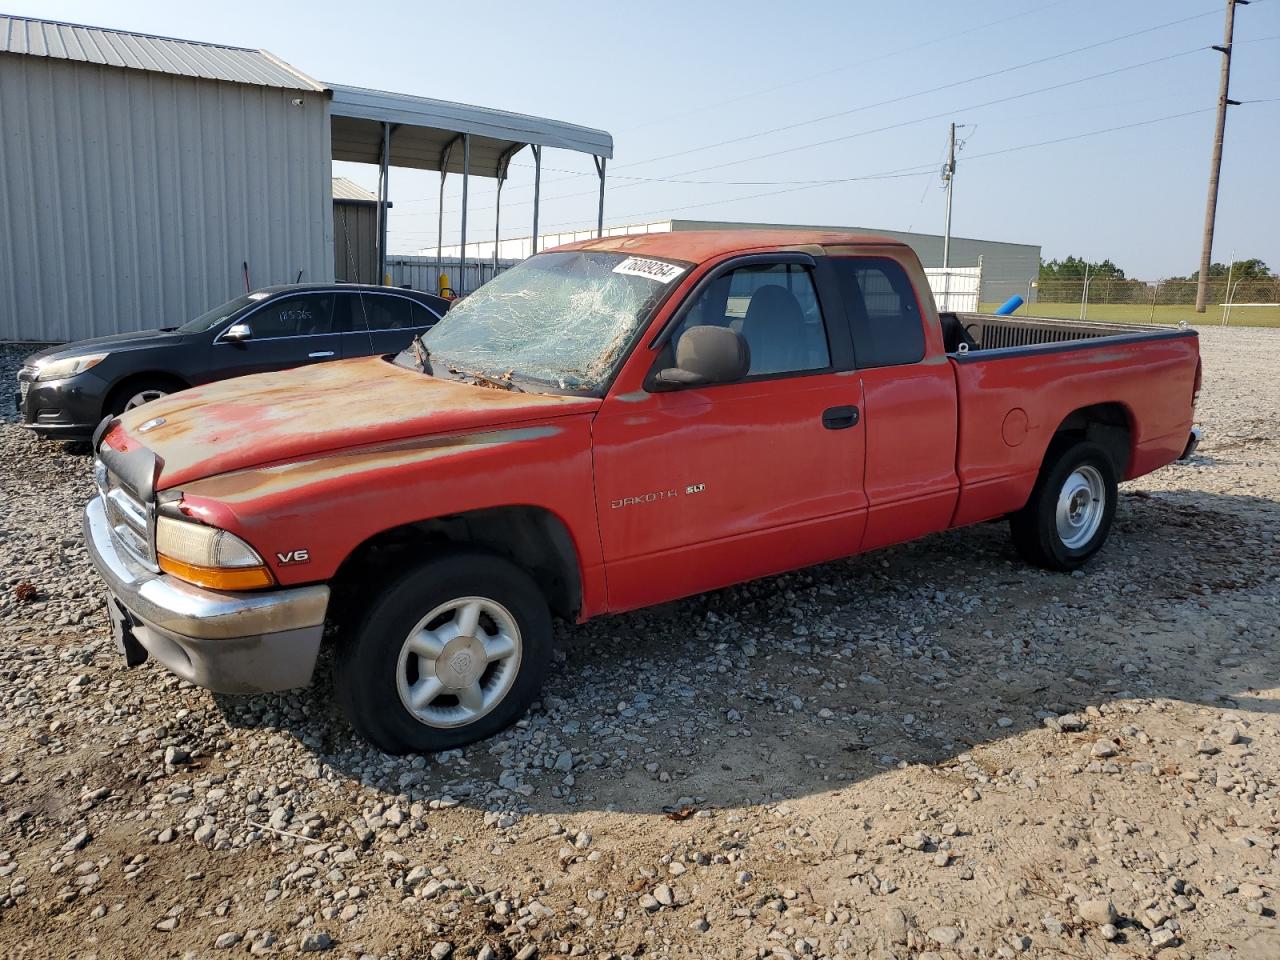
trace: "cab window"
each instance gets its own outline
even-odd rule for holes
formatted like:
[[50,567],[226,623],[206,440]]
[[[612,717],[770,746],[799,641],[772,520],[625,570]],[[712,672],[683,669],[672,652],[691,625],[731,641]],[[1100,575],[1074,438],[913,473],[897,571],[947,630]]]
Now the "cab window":
[[832,261],[852,329],[857,367],[864,368],[917,363],[923,359],[925,351],[924,331],[920,309],[911,283],[901,264],[887,258],[834,257]]
[[714,325],[727,327],[741,334],[748,343],[751,360],[749,376],[762,376],[822,370],[831,366],[826,329],[810,269],[802,264],[778,264],[754,264],[737,268],[718,277],[701,292],[689,308],[672,338],[673,346],[688,328],[699,325]]

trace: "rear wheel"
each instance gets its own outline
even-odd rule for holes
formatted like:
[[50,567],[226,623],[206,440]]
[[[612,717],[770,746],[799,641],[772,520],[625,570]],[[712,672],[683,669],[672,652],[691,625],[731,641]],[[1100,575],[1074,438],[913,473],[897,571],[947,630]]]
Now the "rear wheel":
[[1053,444],[1026,507],[1011,516],[1011,533],[1016,548],[1026,561],[1047,569],[1067,571],[1080,567],[1104,545],[1113,520],[1117,497],[1117,481],[1114,467],[1107,451],[1096,443],[1080,441]]
[[339,701],[356,731],[387,753],[432,752],[451,749],[491,736],[517,720],[539,693],[550,656],[552,623],[546,601],[530,576],[510,561],[489,554],[457,553],[424,563],[387,588],[371,605],[355,633],[340,649],[336,680]]

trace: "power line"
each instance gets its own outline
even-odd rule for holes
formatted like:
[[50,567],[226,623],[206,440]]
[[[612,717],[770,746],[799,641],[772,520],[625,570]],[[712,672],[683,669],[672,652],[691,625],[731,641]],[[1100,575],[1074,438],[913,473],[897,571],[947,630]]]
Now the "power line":
[[655,162],[700,151],[737,143],[824,122],[867,110],[895,104],[929,94],[1004,75],[1009,73],[1055,61],[1070,56],[1200,18],[1219,11],[1215,9],[1210,11],[1172,21],[1072,49],[919,91],[789,124],[719,141],[699,147],[675,152],[622,165],[627,167]]
[[[690,170],[666,177],[645,177],[613,173],[613,179],[623,179],[631,182],[615,189],[622,189],[629,185],[638,185],[646,183],[665,183],[699,185],[766,185],[772,183],[787,183],[787,181],[746,181],[684,180],[680,177],[762,159],[767,159],[783,154],[830,144],[862,136],[939,118],[952,113],[977,109],[1049,91],[1181,57],[1206,48],[1198,47],[1164,57],[1125,66],[1117,69],[1011,96],[942,112],[913,120],[785,149]],[[1216,9],[1174,20],[1115,37],[1095,42],[1078,48],[985,74],[874,104],[865,105],[806,121],[719,142],[675,153],[621,165],[625,167],[633,166],[708,149],[815,123],[884,105],[969,83],[1069,56],[1074,54],[1201,18],[1216,13]],[[544,167],[568,175],[549,182],[554,183],[580,178],[591,174]],[[979,28],[972,28],[964,31],[914,45],[898,53],[929,45],[954,36],[960,36]],[[545,199],[567,199],[596,194],[594,190],[550,197]],[[996,21],[989,25],[1003,22],[1056,5],[1049,4],[1039,8]],[[1249,43],[1280,39],[1280,34],[1236,42]],[[791,181],[797,185],[811,185],[818,186],[837,181],[819,180],[809,182]],[[432,201],[435,197],[424,197],[398,201],[403,204]],[[801,78],[763,91],[769,92],[806,80]],[[820,76],[849,69],[858,64],[834,69],[813,76]],[[532,201],[513,201],[508,206],[526,206]],[[759,94],[747,94],[723,102],[731,102]],[[476,212],[493,209],[489,206],[476,208]],[[516,190],[527,185],[510,185]],[[861,63],[874,62],[884,56]],[[1266,0],[1254,0],[1256,5]]]
[[[683,181],[671,179],[670,177],[644,177],[632,175],[619,174],[610,172],[610,179],[634,180],[646,182],[693,183],[739,183],[739,181]],[[563,173],[567,176],[543,182],[545,184],[563,182],[588,176],[597,176],[593,171],[576,171],[563,168],[551,167],[543,164],[541,169],[546,172]],[[858,64],[847,67],[837,68],[835,70],[813,75],[770,88],[758,92],[760,93],[767,93],[796,83],[805,82],[810,79],[827,75],[831,73],[838,72],[869,63],[882,59],[886,56],[877,57],[867,61],[862,61]],[[979,28],[974,28],[949,35],[909,47],[897,52],[900,53],[926,46],[936,42],[941,42],[941,40],[954,38],[972,32]],[[1001,20],[991,22],[988,26],[1005,22],[1019,17],[1058,5],[1067,0],[1059,0],[1059,3],[1053,3],[1032,11],[1026,11]],[[1280,34],[1235,41],[1235,45],[1277,40],[1280,40]],[[435,200],[435,197],[422,197],[396,201],[399,203],[408,203],[427,202]],[[1148,65],[1160,62],[1162,58],[1157,60],[1147,61],[1120,68],[1116,72]],[[749,94],[719,102],[719,104],[729,103],[748,98],[757,94]],[[1191,52],[1195,52],[1209,48],[1206,46],[1199,46],[1183,53],[1171,55],[1171,58],[1181,56]],[[1110,74],[1104,73],[1090,76],[1071,82],[1076,83],[1098,78]],[[532,185],[522,184],[512,184],[507,189],[530,189]],[[595,190],[580,194],[562,195],[561,198],[568,196],[574,196],[595,195]],[[514,162],[509,165],[532,169],[532,165]],[[1194,19],[1198,17],[1206,16],[1216,11],[1209,11],[1206,13],[1197,15],[1186,19]],[[635,161],[630,164],[624,164],[620,166],[626,166],[637,165],[641,163],[651,162],[650,161]],[[705,108],[700,108],[695,111],[691,111],[689,115],[700,111]],[[1264,2],[1264,0],[1253,0],[1254,4]],[[1041,89],[1045,90],[1052,90],[1056,87],[1050,87]],[[1174,25],[1186,21],[1173,21]],[[648,125],[662,121],[653,121],[644,125]],[[958,108],[961,109],[976,109],[976,107]],[[1022,96],[1025,96],[1040,91],[1033,91]],[[705,148],[706,149],[720,144],[713,144]],[[931,117],[921,119],[935,119],[936,115]],[[694,148],[690,152],[704,148]],[[816,121],[804,121],[807,123],[818,122]],[[740,183],[751,183],[748,181],[743,181]],[[1068,54],[1054,55],[1057,56],[1063,56]],[[956,83],[962,83],[967,81],[959,81]],[[1133,35],[1125,35],[1126,38]],[[921,94],[915,94],[910,96],[916,96]],[[478,208],[481,209],[491,209],[489,208]],[[1158,27],[1150,29],[1160,29]],[[713,104],[709,106],[714,106],[718,104]],[[855,108],[856,110],[865,108]]]
[[[721,186],[765,186],[824,185],[832,182],[831,178],[768,180],[690,180],[631,176],[622,178],[650,183],[666,183],[682,185]],[[1008,123],[1021,123],[1042,118],[1097,110],[1097,106],[1077,104],[1065,109],[1042,110],[1033,113],[1001,118]],[[1151,97],[1142,97],[1108,102],[1107,106],[1116,107],[1129,106],[1182,97],[1199,92],[1198,88],[1184,87]],[[400,217],[436,217],[437,210],[410,212],[399,211]],[[940,152],[931,169],[938,169],[947,156],[947,142],[944,136]],[[427,236],[428,232],[420,230],[398,230],[400,236],[413,235]],[[492,207],[470,208],[474,211],[492,209]],[[434,197],[422,198],[422,202],[435,201]],[[921,202],[927,195],[929,188],[927,184]],[[405,204],[415,201],[403,200],[397,204]],[[434,237],[436,232],[432,231],[428,235]],[[457,210],[445,210],[451,214]]]
[[782,83],[702,105],[679,114],[662,116],[626,129],[622,132],[642,129],[658,124],[663,124],[731,104],[773,93],[777,91],[890,59],[939,43],[955,39],[1018,19],[1036,14],[1063,4],[1070,0],[1055,0],[1049,3],[1000,18],[889,51],[867,59],[788,80]]
[[[834,178],[828,181],[792,186],[782,189],[627,214],[613,218],[624,221],[723,204],[775,196],[815,189],[823,186],[873,180],[906,178],[916,176],[932,176],[936,173],[934,163],[929,163],[871,174],[850,177]],[[1016,145],[966,156],[966,162],[1000,156],[1046,146],[1059,144],[1117,132],[1145,127],[1160,123],[1199,115],[1217,109],[1211,106],[1197,109],[1029,143]],[[548,224],[549,227],[563,227],[591,222],[589,218],[564,221]],[[1280,102],[1280,97],[1245,101],[1245,103],[1261,103]]]
[[[632,175],[614,175],[616,179],[630,180],[613,191],[647,183],[665,183],[699,185],[752,185],[769,183],[765,181],[737,181],[685,180],[680,178],[699,173],[823,146],[915,125],[960,113],[971,111],[1030,97],[1180,58],[1208,49],[1201,45],[1175,53],[1030,90],[960,107],[951,108],[935,113],[810,143],[802,144],[763,154],[753,155],[685,171],[665,177],[644,177]],[[571,199],[596,194],[595,190],[543,197],[543,200]],[[531,200],[509,202],[508,207],[530,205]],[[400,202],[428,201],[435,199],[429,197]],[[491,206],[475,208],[476,212],[492,209]],[[833,182],[827,179],[816,183]]]
[[[687,149],[617,165],[627,168],[682,156],[823,122],[871,109],[891,105],[919,97],[1039,65],[1195,20],[1218,13],[1218,8],[1213,9],[1087,44],[1083,46],[915,92],[825,115],[807,120],[772,128]],[[552,183],[587,176],[586,172],[548,182]]]
[[[1052,139],[1034,142],[968,156],[966,162],[1072,141],[1119,131],[1138,128],[1166,121],[1178,119],[1213,111],[1213,106],[1199,109]],[[912,169],[920,170],[920,166],[890,173],[856,177],[834,179],[827,184],[803,185],[782,190],[687,205],[673,209],[677,210],[692,209],[723,203],[735,202],[812,189],[819,186],[873,179],[883,179],[893,176],[934,175],[931,164],[929,169],[913,174],[904,171]],[[624,220],[652,215],[663,211],[646,211],[641,213],[622,216]],[[584,222],[579,220],[550,225],[555,226]]]

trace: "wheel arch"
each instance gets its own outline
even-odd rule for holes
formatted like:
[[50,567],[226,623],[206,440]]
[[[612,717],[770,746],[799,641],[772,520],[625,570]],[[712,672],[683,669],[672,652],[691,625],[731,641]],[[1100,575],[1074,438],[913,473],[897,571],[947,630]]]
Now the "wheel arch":
[[104,398],[101,412],[103,417],[112,410],[119,397],[145,383],[153,383],[171,385],[177,390],[189,389],[191,384],[182,377],[169,371],[156,369],[130,373],[116,381],[107,391]]
[[1137,433],[1136,421],[1130,408],[1120,401],[1107,401],[1078,408],[1065,416],[1051,437],[1042,460],[1042,470],[1049,466],[1055,452],[1061,449],[1063,444],[1083,440],[1095,442],[1108,452],[1117,477],[1124,480],[1132,463]]
[[[554,614],[573,622],[583,604],[583,581],[580,554],[565,522],[549,508],[531,505],[510,505],[462,512],[403,524],[374,534],[355,547],[341,563],[334,576],[335,596],[346,593],[357,606],[371,584],[385,583],[407,565],[429,553],[455,548],[479,549],[502,556],[521,566],[534,578]],[[349,610],[353,603],[342,604]]]

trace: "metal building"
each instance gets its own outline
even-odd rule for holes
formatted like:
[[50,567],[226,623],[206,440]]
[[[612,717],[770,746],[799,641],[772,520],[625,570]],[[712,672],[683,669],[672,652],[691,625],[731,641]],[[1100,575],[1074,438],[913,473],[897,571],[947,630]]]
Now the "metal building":
[[[1033,283],[1038,277],[1041,252],[1039,245],[966,238],[952,236],[950,259],[952,268],[981,266],[981,286],[977,300],[987,304],[1000,304],[1016,293],[1030,301],[1035,297]],[[906,242],[916,253],[928,271],[942,266],[942,235],[910,233],[873,227],[758,223],[750,222],[668,219],[603,228],[606,236],[676,231],[733,229],[779,229],[834,230],[876,234]],[[500,241],[496,254],[500,260],[519,260],[531,254],[532,244],[529,236]],[[538,250],[594,237],[597,233],[593,230],[541,235],[538,241]],[[486,261],[494,258],[494,243],[482,241],[467,244],[467,258]],[[457,258],[460,254],[459,246],[444,246],[443,256]],[[435,250],[423,248],[421,255],[435,254]]]
[[[334,257],[334,278],[339,281],[358,283],[377,283],[379,266],[378,242],[379,216],[378,197],[345,177],[335,177],[333,181]],[[394,206],[388,202],[386,208]]]
[[543,147],[589,153],[596,159],[602,219],[606,160],[613,156],[609,133],[553,120],[383,91],[318,82],[268,52],[27,18],[0,17],[0,340],[59,341],[179,324],[246,290],[274,283],[334,279],[333,159],[378,164],[379,196],[375,198],[377,266],[368,278],[377,282],[384,274],[390,167],[406,166],[463,176],[462,232],[466,236],[466,188],[471,175],[505,180],[511,157],[530,146],[539,172]]
[[180,323],[245,290],[245,268],[254,287],[296,279],[328,279],[332,271],[331,167],[325,87],[266,52],[11,17],[0,17],[0,316],[0,340],[61,341]]

